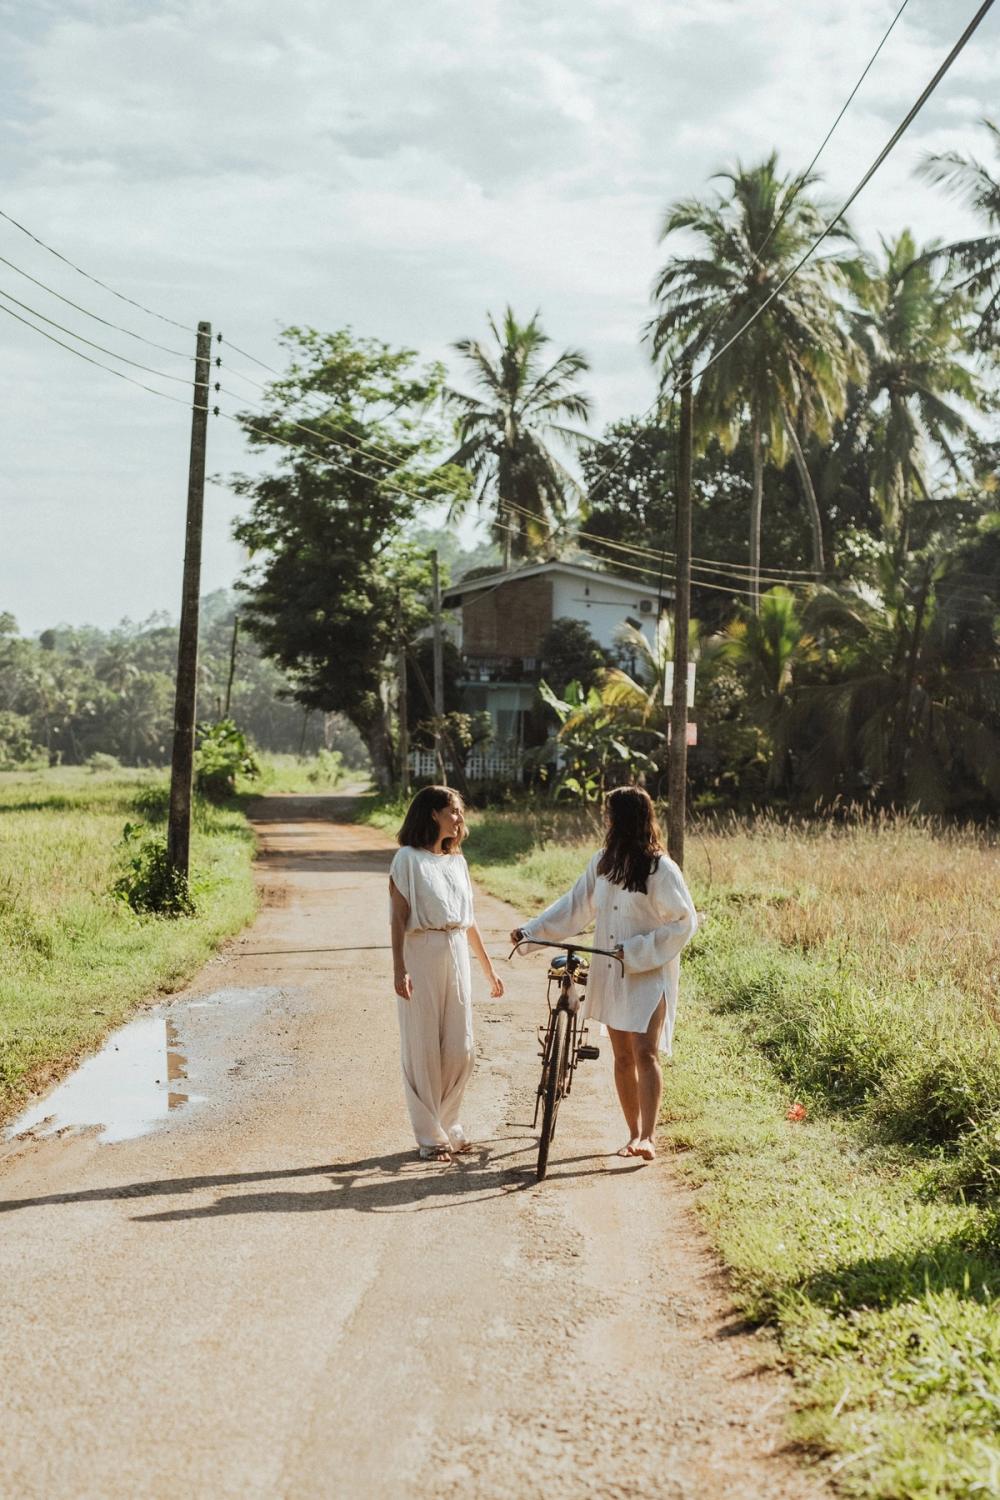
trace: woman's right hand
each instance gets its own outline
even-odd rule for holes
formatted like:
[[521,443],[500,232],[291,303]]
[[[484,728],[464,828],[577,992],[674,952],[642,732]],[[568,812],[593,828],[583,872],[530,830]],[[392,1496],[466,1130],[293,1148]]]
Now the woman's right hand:
[[413,991],[412,981],[408,973],[404,971],[396,971],[394,975],[394,987],[396,995],[407,1000],[411,999]]
[[511,943],[515,946],[524,939],[523,929],[518,926],[511,930],[509,935]]

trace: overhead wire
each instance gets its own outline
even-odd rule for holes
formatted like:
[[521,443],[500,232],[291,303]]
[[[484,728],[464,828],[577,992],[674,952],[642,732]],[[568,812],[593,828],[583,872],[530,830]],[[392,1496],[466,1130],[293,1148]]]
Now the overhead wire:
[[11,224],[35,243],[80,275],[121,301],[134,307],[150,316],[189,333],[196,332],[194,328],[154,309],[122,293],[78,265],[48,243],[4,210],[0,208],[0,218]]
[[[697,369],[676,379],[667,394],[668,399],[673,399],[688,385],[692,385],[720,360],[762,315],[829,236],[891,152],[965,47],[993,5],[994,0],[984,0],[916,100],[834,216],[829,220],[804,253],[734,334]],[[626,450],[598,479],[597,486],[606,481],[620,467],[638,438],[634,438]],[[663,390],[640,417],[641,422],[662,403],[664,394]],[[678,367],[676,362],[667,372],[667,377]]]
[[[151,394],[187,407],[189,403],[185,398],[158,390],[111,366],[107,365],[49,333],[12,310],[0,302],[0,310],[55,344],[88,363],[106,371],[129,383]],[[209,411],[208,405],[196,405],[195,409]]]
[[191,379],[190,375],[180,376],[153,368],[107,348],[66,327],[33,307],[14,297],[4,289],[0,287],[0,297],[11,303],[84,345],[113,359],[161,379],[188,385]]
[[121,333],[173,357],[194,361],[197,356],[189,352],[184,352],[170,348],[135,331],[104,317],[61,293],[4,256],[0,255],[0,262],[55,298],[97,322],[117,332]]

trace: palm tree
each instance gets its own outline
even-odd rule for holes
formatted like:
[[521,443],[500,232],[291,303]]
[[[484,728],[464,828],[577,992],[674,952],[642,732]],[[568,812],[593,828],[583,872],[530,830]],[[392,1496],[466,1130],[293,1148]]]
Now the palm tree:
[[[961,601],[941,592],[948,580],[947,539],[939,536],[902,573],[887,549],[881,558],[877,604],[855,593],[823,591],[808,606],[807,618],[812,628],[836,641],[825,665],[829,681],[798,687],[785,722],[786,738],[797,747],[803,789],[820,801],[873,795],[886,806],[918,805],[923,811],[936,813],[994,804],[1000,796],[1000,651],[992,631],[982,632],[974,604],[969,618],[962,618]],[[970,652],[969,641],[977,639],[979,648]]]
[[519,324],[508,305],[501,327],[490,314],[486,317],[496,348],[492,349],[477,340],[463,339],[453,346],[467,361],[480,394],[470,396],[448,388],[445,399],[456,412],[459,446],[448,462],[467,468],[474,477],[477,504],[493,506],[493,530],[503,547],[505,568],[513,555],[524,556],[543,545],[565,523],[572,501],[580,498],[580,486],[549,446],[553,437],[573,447],[586,440],[586,435],[564,423],[589,419],[591,400],[577,388],[578,377],[590,367],[579,350],[567,350],[546,366],[542,354],[550,340],[540,327],[538,312],[525,324]]
[[929,499],[934,458],[943,456],[956,476],[961,472],[955,443],[971,435],[970,425],[954,400],[977,404],[982,400],[979,384],[962,357],[968,345],[970,304],[967,294],[934,268],[939,245],[935,242],[919,251],[908,229],[893,240],[882,240],[883,262],[859,261],[851,270],[860,310],[856,318],[857,334],[865,350],[869,369],[867,395],[873,412],[872,473],[874,493],[899,564],[907,548],[914,501]]
[[[1000,180],[976,159],[955,152],[926,156],[918,170],[929,181],[942,184],[953,191],[984,219],[988,231],[980,236],[955,242],[942,248],[953,265],[966,274],[959,286],[971,297],[983,299],[975,338],[982,348],[990,348],[1000,324]],[[985,118],[982,123],[991,136],[993,146],[1000,157],[1000,128]]]
[[828,238],[836,247],[831,254],[813,256],[784,287],[781,283],[825,227],[820,207],[803,194],[817,179],[781,177],[774,153],[759,165],[718,174],[729,189],[708,202],[695,198],[680,200],[668,208],[660,238],[666,240],[678,234],[697,237],[697,247],[671,256],[653,284],[657,313],[645,330],[655,357],[673,362],[718,356],[700,379],[697,406],[700,443],[715,435],[731,451],[745,422],[749,422],[753,468],[750,538],[751,591],[755,610],[758,605],[764,460],[783,468],[790,456],[795,461],[810,519],[814,571],[821,578],[825,568],[821,517],[801,438],[809,433],[826,442],[845,408],[848,383],[860,376],[861,356],[847,329],[837,299],[848,288],[842,255],[854,240],[845,225],[834,228]]
[[768,786],[776,790],[787,781],[790,769],[791,736],[789,732],[793,685],[797,669],[818,658],[816,641],[808,628],[798,601],[789,589],[777,586],[761,597],[759,612],[732,620],[721,636],[721,655],[739,667],[746,681],[750,714],[770,740],[772,750],[768,774]]

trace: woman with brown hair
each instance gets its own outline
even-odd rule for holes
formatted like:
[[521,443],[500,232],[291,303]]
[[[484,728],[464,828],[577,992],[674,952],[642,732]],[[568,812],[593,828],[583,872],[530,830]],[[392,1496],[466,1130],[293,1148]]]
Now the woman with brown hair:
[[615,1086],[630,1136],[617,1154],[651,1160],[655,1157],[654,1134],[663,1087],[658,1050],[670,1055],[677,1002],[680,952],[696,930],[697,917],[681,871],[666,854],[651,798],[639,787],[621,787],[606,797],[606,839],[572,889],[532,920],[511,932],[511,940],[567,941],[596,918],[594,946],[619,952],[622,962],[594,956],[591,962],[583,1015],[606,1024],[613,1047]]
[[390,923],[405,1097],[421,1158],[442,1161],[472,1149],[459,1122],[461,1103],[474,1063],[469,945],[483,966],[494,999],[503,995],[503,985],[490,960],[474,918],[471,879],[460,847],[467,833],[462,800],[448,787],[428,786],[414,796],[396,840],[400,846],[390,866]]

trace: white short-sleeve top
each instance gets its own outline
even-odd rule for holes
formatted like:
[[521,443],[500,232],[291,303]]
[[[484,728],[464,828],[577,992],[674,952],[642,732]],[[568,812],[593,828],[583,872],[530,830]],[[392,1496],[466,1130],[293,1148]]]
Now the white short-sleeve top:
[[440,854],[411,846],[402,846],[395,855],[390,866],[390,879],[410,906],[406,932],[412,932],[432,929],[469,928],[474,922],[472,887],[466,860],[460,853]]

